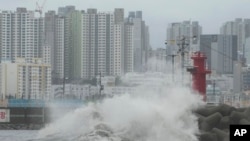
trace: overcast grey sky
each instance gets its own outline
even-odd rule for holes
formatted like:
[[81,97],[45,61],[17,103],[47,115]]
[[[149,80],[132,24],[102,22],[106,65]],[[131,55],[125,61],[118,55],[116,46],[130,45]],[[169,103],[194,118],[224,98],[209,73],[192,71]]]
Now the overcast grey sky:
[[[69,5],[74,5],[79,10],[85,10],[88,8],[96,8],[100,11],[113,11],[114,8],[124,8],[126,17],[129,11],[135,11],[139,10],[143,11],[143,17],[150,29],[151,43],[152,47],[156,48],[160,47],[164,47],[164,41],[166,37],[166,30],[168,23],[175,22],[180,22],[186,20],[198,21],[203,28],[203,33],[208,34],[214,34],[219,33],[219,28],[224,22],[233,20],[236,18],[250,18],[250,0],[47,0],[45,7],[45,11],[50,10],[57,10],[58,7]],[[0,10],[13,10],[17,7],[26,7],[30,10],[34,10],[36,6],[36,1],[42,2],[45,0],[0,0]]]

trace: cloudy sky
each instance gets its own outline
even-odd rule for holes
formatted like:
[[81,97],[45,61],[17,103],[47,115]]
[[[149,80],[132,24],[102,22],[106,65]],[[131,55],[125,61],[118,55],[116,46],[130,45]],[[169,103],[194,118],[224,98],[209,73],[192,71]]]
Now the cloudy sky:
[[[139,10],[143,11],[143,17],[150,29],[151,43],[152,47],[156,48],[160,47],[164,47],[164,41],[166,37],[166,29],[168,24],[172,22],[180,22],[186,20],[198,21],[203,28],[203,34],[214,34],[219,33],[219,28],[224,22],[233,20],[236,18],[250,18],[250,0],[47,0],[47,1],[44,7],[44,11],[51,10],[57,10],[58,7],[69,5],[74,5],[79,10],[85,10],[88,8],[96,8],[100,11],[113,11],[114,8],[125,8],[125,17],[129,11],[135,11]],[[34,10],[36,6],[36,1],[42,4],[44,0],[0,0],[0,10],[13,10],[17,7],[26,7],[30,10]]]

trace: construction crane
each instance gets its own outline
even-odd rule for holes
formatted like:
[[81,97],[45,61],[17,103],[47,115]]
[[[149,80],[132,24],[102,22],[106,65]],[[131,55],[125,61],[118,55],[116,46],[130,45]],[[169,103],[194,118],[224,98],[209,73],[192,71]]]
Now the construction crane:
[[38,0],[36,3],[36,7],[35,12],[38,12],[40,14],[40,18],[42,15],[43,9],[46,2],[46,0],[44,0],[42,4],[43,5],[39,5]]

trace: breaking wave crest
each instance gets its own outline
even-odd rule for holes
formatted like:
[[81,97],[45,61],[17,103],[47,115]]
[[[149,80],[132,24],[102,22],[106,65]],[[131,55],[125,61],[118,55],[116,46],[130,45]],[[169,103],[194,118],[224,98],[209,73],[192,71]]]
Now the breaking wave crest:
[[38,140],[65,140],[88,141],[184,141],[197,141],[197,134],[199,134],[197,119],[192,111],[196,109],[204,104],[199,96],[193,93],[189,88],[168,83],[161,77],[160,83],[153,87],[153,88],[148,85],[142,85],[137,88],[135,94],[130,94],[118,95],[111,98],[108,98],[98,103],[90,103],[73,111],[68,113],[63,117],[48,125],[43,129],[39,131]]

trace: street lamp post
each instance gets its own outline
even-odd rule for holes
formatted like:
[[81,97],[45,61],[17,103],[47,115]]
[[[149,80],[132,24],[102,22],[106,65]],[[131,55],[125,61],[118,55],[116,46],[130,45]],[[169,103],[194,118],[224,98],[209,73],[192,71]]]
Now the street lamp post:
[[174,67],[174,57],[178,56],[175,54],[171,54],[173,55],[170,55],[172,59],[172,80],[174,83],[175,79],[175,75],[174,70],[175,72]]
[[102,85],[101,78],[102,76],[100,71],[99,73],[99,96],[101,96],[101,91],[104,90],[104,86]]
[[88,89],[88,99],[89,97],[88,101],[90,99],[91,95],[91,86],[89,84]]
[[182,76],[181,74],[182,78],[182,82],[183,84],[184,76],[184,58],[186,50],[185,52],[186,47],[190,44],[186,43],[186,38],[184,35],[180,41],[182,42],[177,44],[179,47],[178,53],[182,54],[181,55],[181,70]]
[[[189,39],[191,38],[190,37],[182,36],[182,38],[176,41],[181,41],[178,43],[177,44],[179,48],[177,52],[177,54],[181,54],[181,74],[182,72],[181,76],[182,78],[182,82],[183,84],[184,76],[184,61],[185,53],[187,52],[186,50],[187,46],[191,45],[189,43],[188,41],[187,43],[187,38]],[[173,81],[174,79],[174,57],[178,55],[173,54],[169,56],[172,56],[172,65],[173,67],[172,69],[173,73],[172,71],[173,75]],[[192,36],[194,37],[191,37],[193,40],[196,40],[196,36]],[[167,44],[167,39],[165,42],[166,46]],[[174,40],[169,40],[172,41]]]
[[69,78],[65,77],[63,79],[63,96],[62,96],[64,99],[65,95],[65,84],[66,82],[65,81]]
[[[187,51],[186,50],[187,46],[191,45],[187,42],[186,38],[187,40],[187,37],[186,36],[182,36],[182,39],[178,40],[182,42],[177,44],[179,47],[178,53],[182,54],[181,55],[181,66],[182,78],[182,82],[183,84],[184,76],[184,58],[185,54]],[[196,40],[196,36],[193,36],[192,39],[195,40]]]
[[[172,80],[174,83],[175,79],[175,75],[174,70],[175,72],[174,65],[174,59],[177,55],[173,53],[171,55],[167,55],[167,40],[165,41],[166,49],[166,56],[170,56],[171,56],[172,62]],[[166,64],[167,62],[167,57],[166,58]]]
[[65,94],[65,76],[63,79],[63,87],[62,100]]

